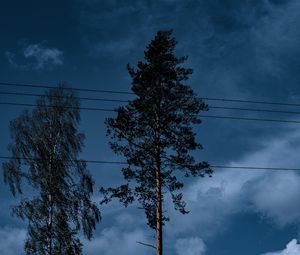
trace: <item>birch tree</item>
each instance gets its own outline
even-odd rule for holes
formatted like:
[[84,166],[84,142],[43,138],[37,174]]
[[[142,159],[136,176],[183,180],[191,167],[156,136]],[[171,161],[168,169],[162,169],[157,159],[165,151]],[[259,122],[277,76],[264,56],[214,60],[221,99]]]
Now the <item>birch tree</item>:
[[79,101],[72,90],[61,86],[49,90],[46,94],[36,101],[36,107],[31,111],[27,110],[9,124],[13,142],[8,146],[11,154],[11,159],[3,164],[4,176],[5,183],[9,185],[11,191],[14,196],[18,193],[23,193],[25,184],[29,185],[33,195],[24,196],[19,205],[14,206],[12,210],[14,215],[28,222],[28,231],[25,243],[25,253],[32,255],[77,255],[82,254],[82,244],[78,236],[80,228],[89,240],[92,236],[92,232],[100,218],[100,213],[95,203],[91,201],[94,183],[84,161],[78,159],[78,155],[83,147],[84,137],[83,133],[78,132],[78,125],[80,120]]

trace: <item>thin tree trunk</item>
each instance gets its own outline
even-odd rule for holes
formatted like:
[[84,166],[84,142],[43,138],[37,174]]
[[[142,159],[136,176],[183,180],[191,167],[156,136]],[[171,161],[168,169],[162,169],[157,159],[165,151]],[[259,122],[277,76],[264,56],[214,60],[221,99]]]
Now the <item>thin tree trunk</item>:
[[156,210],[156,255],[162,255],[163,253],[163,237],[162,210],[162,193],[161,172],[161,145],[160,138],[161,140],[160,133],[161,124],[160,121],[160,109],[161,99],[159,96],[157,104],[157,113],[155,117],[156,121],[156,145],[156,190],[157,194],[156,203],[157,201]]
[[163,239],[162,230],[162,199],[161,194],[162,196],[161,189],[161,182],[160,169],[157,169],[156,174],[157,195],[157,199],[156,218],[156,254],[158,255],[162,255],[163,253],[163,242],[162,237]]
[[53,206],[51,194],[49,198],[50,200],[50,210],[49,214],[48,218],[49,216],[48,228],[49,244],[49,255],[52,255],[52,241],[53,243],[52,236],[52,232],[53,216]]
[[162,255],[163,253],[163,232],[162,227],[163,229],[162,220],[162,192],[161,173],[160,150],[160,146],[158,143],[157,147],[156,166],[156,190],[157,194],[156,203],[157,201],[156,210],[156,254],[158,255]]
[[56,153],[56,146],[57,142],[56,138],[53,142],[52,131],[52,120],[50,120],[50,139],[52,144],[51,145],[52,149],[51,150],[49,166],[49,184],[50,182],[49,189],[50,194],[48,196],[50,204],[50,209],[48,217],[48,226],[49,244],[49,255],[52,255],[53,251],[53,214],[54,206],[52,190],[52,182],[53,166],[52,164],[53,158]]
[[[49,186],[50,188],[48,196],[48,199],[50,204],[50,208],[48,208],[49,212],[48,213],[48,220],[47,227],[49,242],[48,244],[49,248],[49,255],[52,255],[52,234],[53,208],[52,191],[51,193],[52,181],[52,164],[53,150],[52,150],[50,155],[49,166],[49,176],[47,177],[50,184]],[[50,132],[50,138],[52,142],[52,133],[51,134]],[[51,131],[52,132],[52,126],[50,123],[50,127]]]

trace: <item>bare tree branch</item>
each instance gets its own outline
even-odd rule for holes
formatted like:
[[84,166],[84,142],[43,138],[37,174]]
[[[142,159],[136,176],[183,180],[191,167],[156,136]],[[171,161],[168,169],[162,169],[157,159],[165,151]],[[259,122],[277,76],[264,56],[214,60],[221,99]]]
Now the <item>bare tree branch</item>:
[[148,247],[154,248],[156,251],[156,246],[155,246],[151,244],[144,243],[139,241],[136,241],[137,243]]

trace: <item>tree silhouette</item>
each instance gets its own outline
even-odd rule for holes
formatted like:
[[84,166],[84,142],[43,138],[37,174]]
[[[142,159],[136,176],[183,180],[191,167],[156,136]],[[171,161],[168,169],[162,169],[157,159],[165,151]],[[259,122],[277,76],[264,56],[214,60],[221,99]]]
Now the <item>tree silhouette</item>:
[[183,183],[178,179],[178,173],[182,173],[186,176],[200,176],[211,175],[212,171],[207,162],[196,163],[190,152],[197,149],[203,149],[200,143],[196,142],[193,126],[201,123],[199,112],[208,110],[208,106],[198,98],[190,87],[184,84],[188,77],[192,73],[192,69],[180,66],[188,57],[175,57],[174,52],[176,42],[172,35],[172,31],[159,31],[145,51],[145,62],[138,62],[136,70],[128,65],[128,70],[132,80],[132,90],[137,97],[126,106],[117,108],[117,118],[108,118],[106,122],[108,130],[108,135],[111,139],[110,145],[113,151],[124,156],[127,160],[128,166],[122,169],[123,175],[128,183],[116,188],[106,188],[101,187],[100,191],[105,195],[101,204],[110,202],[112,198],[117,198],[126,206],[137,199],[144,210],[148,221],[148,225],[156,231],[156,250],[158,255],[163,253],[163,239],[162,229],[165,222],[168,218],[163,211],[164,190],[169,191],[175,208],[183,214],[187,213],[182,194],[177,191],[183,187]]
[[10,129],[13,140],[9,147],[11,154],[11,159],[3,165],[5,183],[7,183],[14,196],[23,191],[22,183],[26,181],[35,193],[31,198],[22,199],[19,205],[13,207],[12,211],[14,215],[24,220],[28,220],[28,231],[25,243],[25,254],[36,255],[75,255],[82,254],[82,244],[77,236],[81,227],[85,235],[89,240],[92,236],[92,232],[100,218],[100,212],[90,197],[93,191],[94,183],[86,167],[86,162],[76,159],[83,145],[84,135],[76,130],[80,121],[79,102],[72,90],[60,86],[50,90],[36,102],[36,106],[31,112],[26,111],[10,123]]

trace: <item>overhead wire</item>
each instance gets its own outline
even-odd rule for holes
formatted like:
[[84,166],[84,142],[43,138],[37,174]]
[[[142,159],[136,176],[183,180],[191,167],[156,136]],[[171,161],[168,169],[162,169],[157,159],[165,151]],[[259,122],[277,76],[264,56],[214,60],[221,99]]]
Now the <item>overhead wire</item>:
[[[274,113],[287,114],[291,114],[300,115],[300,111],[289,111],[281,110],[263,109],[253,108],[233,107],[221,106],[217,106],[211,105],[213,106],[209,106],[209,109],[214,109],[235,110],[240,111],[261,112]],[[131,100],[111,99],[103,98],[79,97],[75,97],[81,100],[95,101],[114,102],[129,103],[130,101]],[[0,91],[0,95],[8,95],[25,96],[29,96],[40,97],[44,95],[42,94],[28,93],[10,92]],[[53,96],[49,95],[49,97],[62,98],[66,98],[63,96]]]
[[[201,99],[206,100],[214,101],[233,102],[243,103],[258,104],[274,105],[289,106],[295,106],[299,107],[300,105],[300,104],[294,103],[279,102],[263,100],[249,100],[230,98],[207,97],[206,97],[200,97]],[[82,92],[93,92],[106,93],[119,94],[134,95],[134,93],[132,92],[123,91],[115,90],[106,90],[86,88],[77,88],[65,87],[64,89],[72,90]],[[6,86],[25,87],[38,88],[49,89],[57,87],[53,85],[52,86],[46,85],[29,84],[25,83],[18,83],[4,82],[0,82],[0,86]]]
[[[225,119],[238,120],[255,121],[274,122],[289,123],[300,124],[300,120],[287,120],[277,119],[255,118],[241,117],[229,116],[207,115],[200,115],[200,117],[207,118]],[[284,103],[265,101],[246,100],[234,99],[218,98],[202,97],[201,99],[214,101],[233,102],[245,103],[260,104],[274,105],[287,106],[300,106],[300,104],[290,103]],[[231,110],[246,111],[265,112],[272,113],[295,114],[300,114],[300,112],[292,111],[288,111],[265,109],[249,108],[237,107],[215,106],[209,106],[210,109],[218,109]],[[300,171],[300,168],[290,168],[268,167],[246,166],[235,166],[213,165],[209,166],[213,168],[233,169],[256,170],[287,170]],[[111,90],[86,89],[80,88],[70,88],[66,87],[66,89],[77,91],[107,93],[132,95],[134,94],[130,92]],[[0,85],[21,87],[44,88],[44,89],[55,88],[55,86],[37,85],[33,84],[15,83],[6,83],[0,82]],[[123,103],[130,102],[130,100],[111,99],[101,98],[81,97],[77,97],[78,99],[83,100],[96,101],[119,102]],[[42,96],[42,94],[32,93],[24,93],[14,92],[0,91],[0,94],[5,95],[28,96]],[[83,160],[87,163],[104,164],[127,164],[127,162],[114,161],[92,160]],[[115,112],[117,110],[111,109],[98,108],[88,107],[79,107],[75,109],[97,111]],[[33,107],[37,105],[33,104],[23,103],[5,102],[0,102],[0,105],[23,106],[28,106]],[[13,157],[4,156],[0,156],[0,159],[9,159]],[[75,108],[73,107],[69,107],[63,106],[63,108]],[[58,107],[56,106],[46,106],[49,107]]]
[[[116,102],[127,103],[131,101],[129,100],[111,99],[103,98],[79,97],[75,97],[80,100],[95,101],[101,101],[112,102]],[[0,95],[5,95],[22,96],[36,97],[40,97],[44,96],[44,94],[28,93],[12,92],[0,91]],[[64,96],[57,96],[47,95],[48,97],[57,98],[67,98]]]
[[[48,108],[56,108],[58,107],[64,109],[76,109],[80,110],[97,111],[103,111],[110,112],[114,112],[117,110],[111,109],[99,108],[81,107],[75,107],[61,106],[53,105],[49,105],[45,107]],[[36,105],[35,104],[23,103],[5,102],[0,102],[0,105],[6,105],[17,106],[21,106],[36,107]]]
[[[84,92],[93,92],[106,93],[121,94],[125,94],[130,95],[134,93],[124,91],[108,90],[92,89],[78,88],[64,87],[64,89],[69,90],[79,91]],[[12,83],[0,82],[0,86],[6,86],[25,87],[38,88],[49,89],[56,88],[56,86],[44,85],[29,84],[21,83]]]
[[[300,171],[300,168],[296,168],[276,167],[269,167],[249,166],[242,166],[216,165],[209,165],[209,167],[214,168],[228,169],[247,170],[262,170],[281,171]],[[94,164],[112,164],[125,165],[129,164],[127,162],[117,161],[94,160],[86,160],[82,159],[84,160],[59,160],[57,161],[70,162],[84,162]],[[20,158],[5,156],[0,156],[0,159],[5,160],[14,159],[25,160],[25,158]],[[29,158],[29,160],[39,160],[41,159]],[[47,161],[44,159],[42,159],[42,161]]]
[[[202,114],[198,117],[207,118],[222,119],[235,120],[254,121],[268,122],[287,123],[296,124],[300,124],[300,120],[288,120],[278,119],[258,118],[238,117],[232,116],[228,116],[208,115],[204,115]],[[115,112],[118,110],[112,109],[99,108],[85,107],[77,107],[57,106],[53,105],[53,106],[52,107],[51,105],[46,107],[54,108],[58,107],[68,109],[74,109],[83,110],[94,111],[111,112]],[[34,107],[37,105],[33,104],[25,103],[3,102],[0,102],[0,105],[23,106]]]

